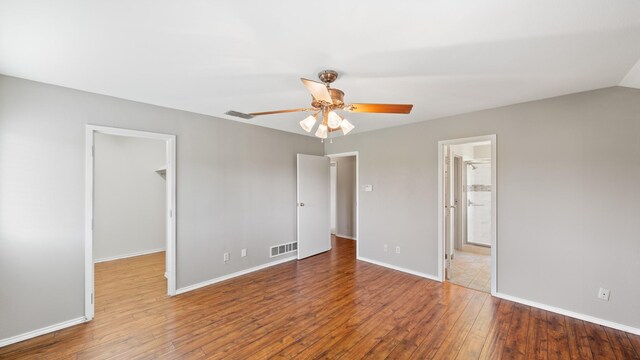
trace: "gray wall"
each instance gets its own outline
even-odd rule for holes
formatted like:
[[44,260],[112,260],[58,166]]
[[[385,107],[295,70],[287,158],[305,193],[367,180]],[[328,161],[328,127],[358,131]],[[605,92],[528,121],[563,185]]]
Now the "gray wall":
[[[437,227],[438,141],[497,133],[498,263],[498,292],[640,328],[640,284],[636,275],[640,273],[640,186],[640,89],[614,87],[445,118],[401,127],[341,137],[326,145],[326,153],[359,151],[360,184],[373,184],[373,192],[360,192],[360,233],[358,238],[361,256],[432,275],[437,275]],[[603,302],[595,297],[600,286],[611,289],[610,302]],[[402,247],[401,254],[383,251],[383,243]]]
[[356,178],[356,167],[355,156],[340,157],[333,160],[337,163],[336,200],[336,234],[351,237],[356,237],[356,206],[355,208],[356,196],[355,186]]
[[[84,315],[83,262],[84,216],[84,149],[85,123],[173,134],[177,134],[177,284],[179,288],[269,262],[268,246],[296,240],[296,195],[296,153],[323,155],[323,146],[317,139],[216,118],[8,77],[0,75],[0,285],[0,340]],[[222,260],[224,251],[231,251],[231,261],[225,265]],[[240,248],[248,248],[248,257],[240,258]]]
[[154,170],[166,167],[166,142],[161,140],[146,139],[97,133],[95,137],[94,192],[94,223],[93,254],[95,260],[99,260],[166,248],[166,180]]

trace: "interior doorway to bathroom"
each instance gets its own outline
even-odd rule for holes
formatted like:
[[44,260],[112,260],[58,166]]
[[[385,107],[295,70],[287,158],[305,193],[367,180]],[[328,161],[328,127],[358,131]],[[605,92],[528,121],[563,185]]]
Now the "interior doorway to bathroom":
[[477,138],[453,140],[440,142],[440,200],[441,213],[440,230],[442,242],[441,250],[441,278],[445,281],[488,293],[495,293],[497,285],[496,274],[495,198],[495,135]]

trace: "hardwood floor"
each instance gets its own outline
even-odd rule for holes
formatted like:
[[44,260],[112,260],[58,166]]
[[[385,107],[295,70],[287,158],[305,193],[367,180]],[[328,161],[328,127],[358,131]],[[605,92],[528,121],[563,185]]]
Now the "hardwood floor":
[[337,238],[331,252],[303,260],[290,262],[171,298],[165,296],[164,253],[96,264],[96,315],[94,321],[12,345],[0,349],[0,358],[87,359],[127,359],[150,358],[183,359],[213,358],[254,359],[276,358],[409,359],[518,359],[522,358],[563,359],[640,359],[640,337],[630,334],[492,297],[488,294],[447,283],[443,284],[355,260],[355,242]]

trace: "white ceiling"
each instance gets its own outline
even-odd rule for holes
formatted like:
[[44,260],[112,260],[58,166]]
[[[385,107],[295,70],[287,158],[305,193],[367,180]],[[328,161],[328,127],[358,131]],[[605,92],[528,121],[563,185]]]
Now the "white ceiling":
[[317,72],[326,68],[338,70],[341,76],[333,86],[344,90],[346,102],[415,103],[411,115],[347,114],[360,132],[510,104],[621,84],[640,88],[640,0],[528,0],[394,1],[232,1],[102,0],[54,1],[0,0],[0,73],[58,85],[300,133],[304,133],[297,124],[304,114],[290,114],[259,117],[248,121],[223,115],[228,110],[252,112],[309,106],[310,98],[298,78],[316,79]]

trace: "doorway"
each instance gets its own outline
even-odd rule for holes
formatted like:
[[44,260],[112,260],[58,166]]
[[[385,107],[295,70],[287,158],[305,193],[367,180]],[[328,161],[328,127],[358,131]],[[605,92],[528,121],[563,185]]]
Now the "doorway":
[[356,253],[356,258],[359,257],[360,232],[359,221],[359,194],[360,190],[359,181],[359,156],[357,151],[351,152],[329,154],[325,155],[330,159],[330,184],[331,208],[330,212],[332,228],[332,241],[342,240],[349,241],[355,241]]
[[[337,241],[346,241],[352,243],[341,247],[350,248],[355,240],[356,257],[360,256],[357,238],[359,234],[359,179],[358,152],[349,152],[320,156],[297,154],[297,239],[296,246],[298,260],[330,250]],[[344,226],[341,215],[347,218],[348,226]],[[343,200],[347,202],[344,209],[340,206]],[[342,185],[342,178],[346,185]]]
[[496,142],[495,135],[443,141],[439,142],[439,217],[440,279],[463,286],[493,294],[497,291],[496,190]]
[[356,155],[350,156],[330,157],[331,183],[331,212],[332,234],[340,238],[357,241],[357,218],[356,205],[357,201],[356,168]]
[[[93,319],[95,311],[94,298],[95,262],[112,260],[165,250],[165,271],[167,294],[175,296],[175,249],[176,245],[175,202],[176,175],[175,170],[175,135],[170,135],[115,128],[87,125],[86,130],[85,230],[85,316],[87,320]],[[134,193],[127,195],[125,187],[109,186],[116,182],[123,184],[138,177],[147,179],[150,188],[161,186],[160,193],[154,193],[161,199],[153,199],[158,208],[149,211],[154,213],[153,219],[140,219],[145,216],[139,213],[128,216],[124,213],[130,211],[112,200],[112,198],[138,196]],[[137,222],[154,222],[165,229],[155,229],[155,234],[149,237],[165,237],[137,245],[132,248],[130,242],[111,243],[106,245],[102,243],[98,246],[93,242],[102,238],[116,238],[111,234],[99,233],[95,230],[118,231],[108,223],[115,218],[138,228]],[[146,174],[141,171],[134,175],[132,166],[137,167],[139,163],[131,165],[129,159],[124,159],[121,154],[110,160],[108,156],[100,157],[100,165],[96,160],[96,146],[100,146],[102,150],[108,149],[108,144],[112,145],[111,150],[120,151],[125,147],[135,147],[135,151],[148,151],[152,149],[159,151],[154,161],[158,162]],[[109,175],[110,171],[119,172],[121,178],[103,179]],[[104,217],[110,209],[113,216],[110,220]]]

